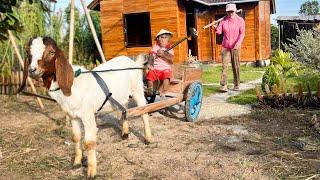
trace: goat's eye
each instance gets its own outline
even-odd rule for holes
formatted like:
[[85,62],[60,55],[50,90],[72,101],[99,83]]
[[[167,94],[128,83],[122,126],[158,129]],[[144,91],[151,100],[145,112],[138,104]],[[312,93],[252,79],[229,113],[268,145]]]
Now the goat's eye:
[[55,55],[55,52],[54,51],[50,51],[49,53],[51,56]]

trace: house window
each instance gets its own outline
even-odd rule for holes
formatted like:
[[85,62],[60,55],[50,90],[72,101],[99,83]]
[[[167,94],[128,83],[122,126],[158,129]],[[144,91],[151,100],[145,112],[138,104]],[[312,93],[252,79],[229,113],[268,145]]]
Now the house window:
[[138,13],[124,14],[124,24],[125,42],[125,46],[128,47],[140,47],[151,46],[152,44],[151,37],[150,18],[150,14],[149,12],[146,12],[142,13]]

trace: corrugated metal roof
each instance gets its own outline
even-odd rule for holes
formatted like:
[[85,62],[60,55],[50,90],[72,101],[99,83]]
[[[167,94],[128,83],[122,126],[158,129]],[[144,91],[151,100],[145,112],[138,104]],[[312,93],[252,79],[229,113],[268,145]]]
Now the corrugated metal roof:
[[299,16],[279,16],[275,19],[278,21],[301,21],[316,22],[320,22],[320,15],[312,15],[308,16],[303,15]]

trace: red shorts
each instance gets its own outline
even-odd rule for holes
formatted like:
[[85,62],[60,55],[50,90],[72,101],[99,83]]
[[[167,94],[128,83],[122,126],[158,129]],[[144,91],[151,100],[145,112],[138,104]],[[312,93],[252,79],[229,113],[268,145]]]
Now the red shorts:
[[146,76],[146,79],[150,81],[154,81],[159,79],[160,80],[170,79],[172,75],[172,70],[168,69],[164,70],[160,70],[152,69],[154,70],[149,70],[149,71]]

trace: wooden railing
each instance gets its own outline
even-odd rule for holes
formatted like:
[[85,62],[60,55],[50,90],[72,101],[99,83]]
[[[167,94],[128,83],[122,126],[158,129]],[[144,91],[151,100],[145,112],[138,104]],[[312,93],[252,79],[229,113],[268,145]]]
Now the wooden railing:
[[0,75],[0,94],[11,95],[17,92],[17,91],[21,84],[22,80],[22,71],[17,71],[15,72],[11,72],[11,76],[7,77],[3,76],[5,75]]
[[[12,71],[11,74],[11,76],[7,77],[3,75],[0,75],[0,94],[5,95],[12,95],[16,93],[21,85],[23,76],[23,72],[21,71]],[[42,81],[40,80],[32,80],[36,88],[39,89],[41,86],[42,88]],[[29,89],[28,83],[26,89]]]

